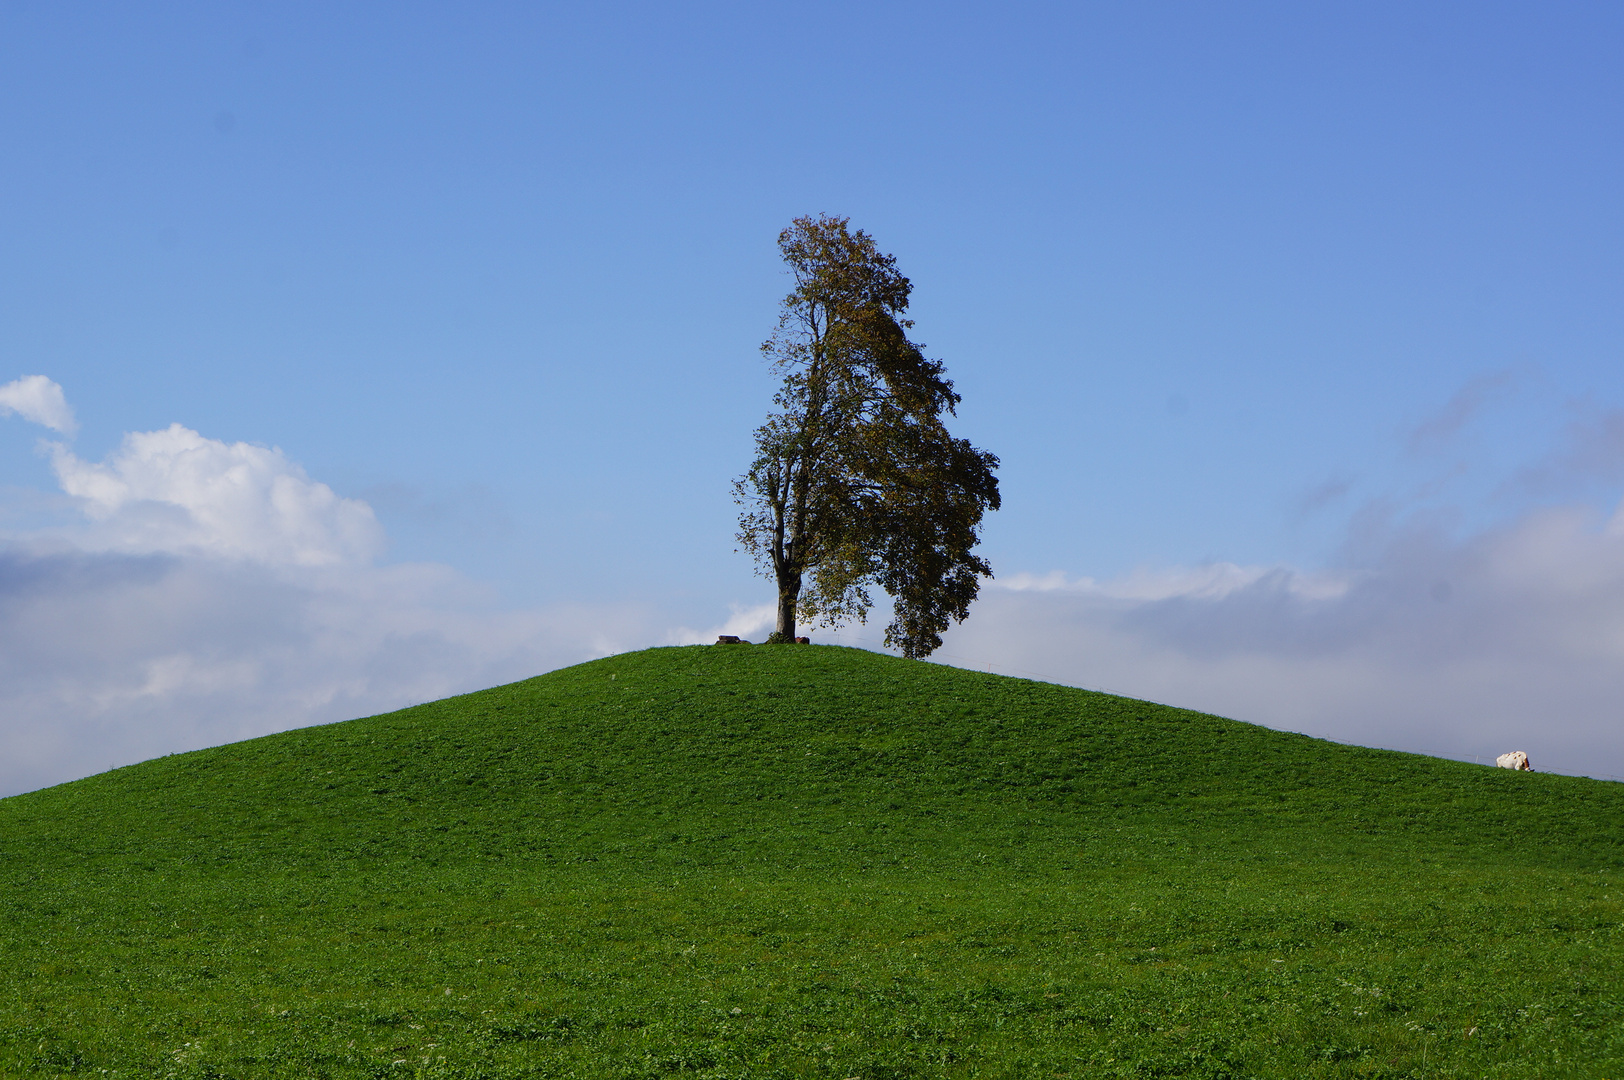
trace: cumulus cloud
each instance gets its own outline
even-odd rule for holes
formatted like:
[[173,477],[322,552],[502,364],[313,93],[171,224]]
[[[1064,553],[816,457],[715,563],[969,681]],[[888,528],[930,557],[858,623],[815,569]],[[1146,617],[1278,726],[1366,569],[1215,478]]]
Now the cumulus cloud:
[[278,449],[209,439],[177,423],[161,431],[130,433],[104,463],[88,463],[59,443],[52,447],[52,465],[64,492],[79,499],[91,526],[80,538],[85,547],[118,552],[196,554],[249,560],[272,565],[321,566],[364,561],[380,551],[384,537],[371,508],[363,501],[338,497],[326,484],[313,481]]
[[[1500,458],[1494,464],[1509,478],[1483,495],[1493,514],[1446,496],[1451,481],[1486,459],[1452,458],[1445,473],[1375,495],[1348,513],[1338,555],[1329,569],[1221,563],[1141,570],[1105,581],[1062,574],[1008,576],[990,585],[964,625],[948,633],[939,659],[1161,701],[1343,741],[1489,762],[1510,749],[1526,750],[1538,768],[1597,776],[1624,778],[1624,509],[1609,512],[1585,505],[1529,505],[1530,499],[1572,498],[1624,480],[1624,412],[1580,405],[1570,407],[1571,422],[1523,465]],[[1435,413],[1398,437],[1411,462],[1453,450],[1483,411],[1539,379],[1537,372],[1504,370],[1470,379]],[[1335,477],[1305,497],[1303,509],[1318,508],[1346,494],[1347,484]]]
[[315,481],[278,449],[217,441],[178,424],[160,431],[131,433],[103,462],[85,462],[61,444],[50,449],[70,520],[0,539],[0,796],[170,752],[218,744],[284,729],[366,715],[511,680],[659,640],[659,616],[647,610],[609,606],[516,611],[504,608],[492,592],[444,565],[376,565],[385,537],[370,507]]
[[76,433],[78,425],[61,387],[51,379],[41,375],[29,375],[0,387],[0,416],[16,415],[71,437]]
[[[720,626],[670,629],[659,611],[621,606],[511,611],[492,592],[443,565],[378,565],[385,536],[367,502],[338,495],[276,449],[219,441],[179,425],[130,435],[102,462],[86,462],[62,445],[51,449],[63,496],[7,495],[61,508],[71,519],[0,538],[0,796],[160,754],[387,710],[654,643],[699,643],[729,633],[759,641],[773,626],[773,605],[735,606]],[[1462,538],[1404,513],[1401,503],[1372,502],[1351,518],[1343,565],[1321,570],[1224,562],[1139,571],[1111,578],[1011,573],[988,585],[967,623],[950,630],[938,660],[1123,693],[1346,741],[1487,761],[1512,748],[1528,751],[1538,769],[1624,776],[1624,509],[1610,517],[1583,507],[1543,508]],[[813,632],[816,640],[878,648],[884,611],[865,627]],[[1556,471],[1595,467],[1613,438],[1610,419],[1572,462],[1552,457]],[[1491,380],[1445,410],[1423,442],[1464,424]]]
[[1546,508],[1460,541],[1422,528],[1392,533],[1381,551],[1357,570],[1310,574],[1287,566],[1247,568],[1224,564],[1138,573],[1112,581],[1018,576],[988,589],[967,623],[948,634],[941,658],[1169,703],[1343,741],[1487,761],[1511,749],[1526,750],[1539,768],[1601,776],[1624,776],[1624,512],[1604,521],[1587,508]]

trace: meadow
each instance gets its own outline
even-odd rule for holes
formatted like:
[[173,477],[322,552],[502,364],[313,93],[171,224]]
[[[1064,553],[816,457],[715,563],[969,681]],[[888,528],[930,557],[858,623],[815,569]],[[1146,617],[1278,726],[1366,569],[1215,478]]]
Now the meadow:
[[403,711],[163,758],[0,802],[0,1075],[205,1078],[708,1078],[1113,1077],[1624,1078],[1624,785],[1346,746],[1130,699],[827,646],[709,646],[635,652]]

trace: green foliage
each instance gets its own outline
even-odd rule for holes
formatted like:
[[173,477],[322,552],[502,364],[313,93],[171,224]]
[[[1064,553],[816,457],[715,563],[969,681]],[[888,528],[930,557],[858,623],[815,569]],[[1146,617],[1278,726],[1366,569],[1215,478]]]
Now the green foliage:
[[1616,1077],[1624,1072],[1624,786],[1348,747],[1132,700],[836,648],[693,648],[633,653],[395,713],[165,758],[0,802],[0,1076],[605,1078],[1190,1077]]
[[907,336],[910,283],[866,233],[849,231],[847,218],[797,218],[778,240],[796,286],[783,302],[777,330],[762,349],[783,379],[774,412],[756,433],[756,458],[734,487],[742,510],[738,539],[779,586],[778,632],[793,639],[798,617],[831,625],[865,618],[872,601],[867,586],[877,583],[893,597],[895,614],[885,639],[909,657],[924,657],[941,645],[940,631],[964,616],[990,566],[973,553],[983,513],[999,506],[995,456],[949,434],[942,419],[960,401],[940,362],[928,360]]

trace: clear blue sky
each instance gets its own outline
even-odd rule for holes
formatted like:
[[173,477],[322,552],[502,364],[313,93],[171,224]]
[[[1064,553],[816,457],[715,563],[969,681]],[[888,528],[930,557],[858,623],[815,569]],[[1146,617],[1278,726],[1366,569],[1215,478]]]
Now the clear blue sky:
[[[772,386],[756,351],[785,289],[773,239],[794,215],[830,211],[869,231],[914,281],[916,332],[964,395],[957,431],[1002,456],[1005,509],[989,521],[984,551],[1001,577],[1062,571],[1071,581],[1226,563],[1312,574],[1383,572],[1407,528],[1452,551],[1553,507],[1588,506],[1595,536],[1624,488],[1624,274],[1624,9],[1608,4],[350,4],[0,4],[0,381],[41,373],[61,386],[80,423],[73,454],[100,463],[130,434],[181,424],[208,439],[278,447],[311,478],[372,507],[389,546],[371,565],[438,563],[491,590],[503,612],[640,607],[651,644],[666,625],[709,627],[770,593],[733,548],[729,480],[742,469]],[[25,547],[67,505],[35,424],[0,421],[4,524]],[[1041,672],[1111,685],[1109,672]]]

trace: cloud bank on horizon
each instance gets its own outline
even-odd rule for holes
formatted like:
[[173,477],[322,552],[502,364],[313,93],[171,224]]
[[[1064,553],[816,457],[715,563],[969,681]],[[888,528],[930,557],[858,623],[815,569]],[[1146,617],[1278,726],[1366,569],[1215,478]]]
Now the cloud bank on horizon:
[[1245,568],[1226,564],[1141,574],[1110,582],[1019,574],[985,592],[975,616],[948,638],[943,652],[977,660],[999,670],[1094,687],[1343,741],[1487,762],[1514,748],[1528,752],[1539,769],[1624,779],[1624,516],[1604,518],[1586,507],[1537,510],[1463,540],[1424,526],[1400,530],[1355,572],[1309,574],[1289,567]]
[[[0,794],[10,794],[153,756],[402,706],[522,677],[625,648],[713,641],[716,632],[758,637],[771,627],[773,605],[735,605],[717,627],[696,631],[652,610],[596,606],[523,610],[504,608],[490,589],[443,564],[380,564],[387,537],[367,502],[340,496],[274,448],[218,441],[175,423],[163,430],[129,433],[103,462],[82,461],[65,443],[44,443],[68,511],[60,521],[0,538]],[[1464,538],[1427,521],[1365,521],[1345,567],[1318,571],[1221,563],[1138,571],[1112,580],[1013,572],[988,586],[967,623],[950,631],[941,660],[1129,694],[1346,741],[1486,760],[1513,748],[1529,751],[1536,766],[1601,776],[1624,774],[1624,742],[1616,703],[1624,700],[1624,515],[1576,505],[1538,508]],[[60,386],[40,375],[0,387],[0,407],[71,437],[74,417]],[[1573,447],[1540,467],[1596,468],[1613,422],[1605,417],[1571,431]],[[876,635],[858,627],[818,638],[872,646]]]

